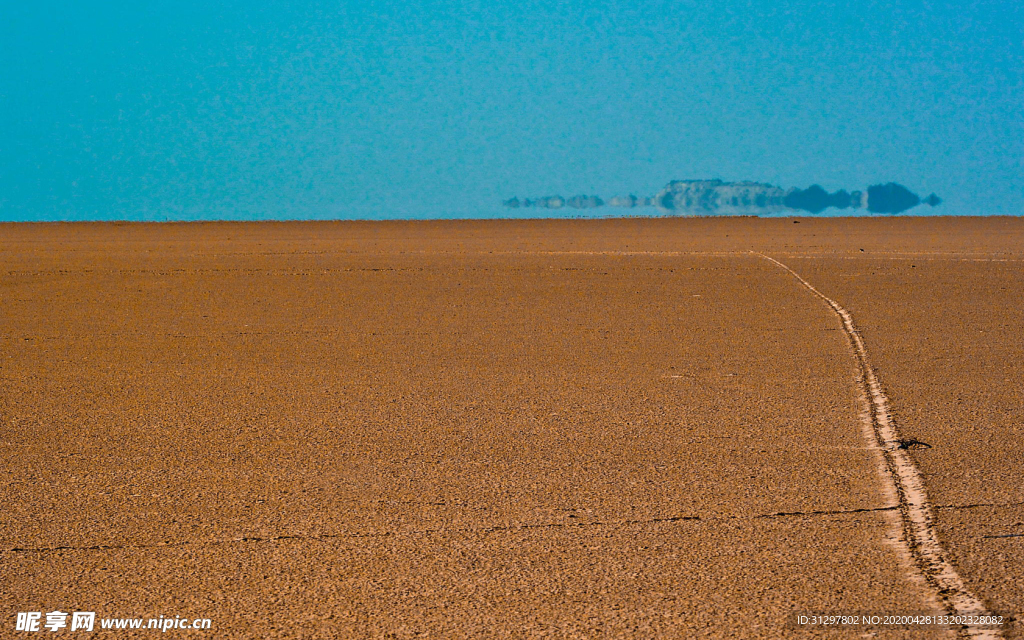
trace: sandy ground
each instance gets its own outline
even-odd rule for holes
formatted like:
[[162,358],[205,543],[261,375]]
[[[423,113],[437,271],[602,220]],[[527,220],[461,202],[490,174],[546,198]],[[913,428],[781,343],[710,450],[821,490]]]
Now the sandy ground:
[[[933,530],[966,588],[1006,621],[1003,637],[1024,637],[1024,447],[1022,439],[1024,219],[711,219],[488,222],[0,225],[0,637],[34,637],[14,630],[18,611],[96,611],[98,618],[210,618],[212,630],[167,632],[168,637],[476,638],[480,637],[955,638],[941,627],[811,629],[792,624],[795,613],[940,614],[943,596],[920,573],[900,536],[899,507],[867,439],[855,357],[837,315],[788,273],[751,250],[779,259],[851,313],[863,338],[901,435],[929,444],[909,451],[929,495]],[[104,637],[132,637],[128,631],[98,631]]]

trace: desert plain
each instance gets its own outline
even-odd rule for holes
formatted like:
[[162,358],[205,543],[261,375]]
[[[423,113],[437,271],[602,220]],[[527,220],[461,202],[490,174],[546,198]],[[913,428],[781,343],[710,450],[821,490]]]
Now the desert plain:
[[[863,638],[1024,637],[1024,218],[697,218],[486,221],[0,224],[0,637],[91,636],[85,632],[16,632],[17,612],[91,611],[99,618],[209,618],[211,630],[94,630],[97,637],[280,638]],[[801,626],[796,614],[949,614],[951,598],[927,571],[901,517],[902,498],[892,485],[865,406],[864,375],[842,319],[825,297],[849,313],[887,403],[885,408],[926,495],[927,529],[963,590],[1004,622],[999,628],[898,625]]]

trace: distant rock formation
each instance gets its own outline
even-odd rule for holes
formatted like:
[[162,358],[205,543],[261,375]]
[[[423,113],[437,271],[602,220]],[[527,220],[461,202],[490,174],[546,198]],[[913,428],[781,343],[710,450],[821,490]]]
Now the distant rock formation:
[[677,180],[670,183],[653,197],[654,205],[666,211],[694,215],[754,215],[781,210],[785,206],[784,202],[786,194],[782,189],[769,184],[745,181],[741,182],[727,182],[717,179],[710,180]]
[[577,195],[566,200],[567,206],[578,209],[594,208],[603,206],[605,203],[600,197],[595,196]]
[[624,197],[620,196],[611,198],[608,203],[611,206],[630,208],[648,206],[652,206],[652,199],[647,197],[638,197],[632,194]]
[[521,202],[515,197],[509,200],[504,201],[503,205],[510,208],[531,207],[553,209],[559,209],[567,206],[571,208],[580,209],[596,208],[604,206],[605,202],[598,196],[586,195],[579,195],[568,198],[556,195],[533,199],[526,199]]
[[565,199],[558,195],[539,198],[533,200],[527,199],[523,201],[523,207],[533,207],[555,209],[559,209],[565,206]]
[[[812,185],[806,189],[793,188],[786,190],[771,184],[747,181],[729,182],[718,179],[702,180],[674,180],[653,197],[617,196],[608,200],[610,206],[629,208],[652,205],[667,213],[679,215],[761,215],[796,210],[817,214],[831,207],[839,209],[866,208],[873,213],[897,214],[920,204],[922,200],[903,186],[893,182],[870,186],[866,192],[839,190],[831,194],[819,185]],[[504,206],[513,208],[528,207],[559,209],[566,206],[577,209],[602,207],[606,203],[598,196],[577,195],[567,199],[560,196],[549,196],[532,200],[513,198],[503,202]],[[935,207],[943,201],[932,193],[923,202]]]

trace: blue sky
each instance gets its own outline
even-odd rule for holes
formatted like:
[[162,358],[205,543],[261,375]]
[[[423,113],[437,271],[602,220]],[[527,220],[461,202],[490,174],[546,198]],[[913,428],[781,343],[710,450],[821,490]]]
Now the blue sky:
[[710,2],[380,2],[224,1],[124,2],[4,1],[0,7],[0,220],[457,217],[502,215],[501,198],[556,194],[651,195],[672,179],[707,177],[853,189],[894,179],[922,195],[935,191],[947,201],[934,213],[1019,214],[1024,212],[1024,13],[1015,2],[797,2],[789,0]]

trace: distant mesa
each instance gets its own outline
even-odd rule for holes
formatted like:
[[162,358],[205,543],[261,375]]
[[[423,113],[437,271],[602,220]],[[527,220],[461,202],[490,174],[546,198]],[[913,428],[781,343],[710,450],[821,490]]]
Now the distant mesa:
[[[871,186],[865,191],[847,191],[843,189],[830,193],[818,184],[812,185],[806,189],[792,188],[787,190],[770,184],[749,181],[729,182],[718,179],[673,180],[653,197],[640,197],[633,195],[612,197],[606,202],[609,206],[627,208],[654,206],[666,213],[680,215],[762,215],[795,210],[818,214],[829,208],[844,209],[866,209],[872,213],[897,214],[923,203],[934,207],[943,201],[933,193],[923,200],[903,186],[893,182]],[[599,196],[578,195],[568,198],[553,196],[520,200],[516,197],[503,201],[503,205],[511,208],[528,207],[558,209],[565,207],[584,209],[601,207],[606,204]]]

